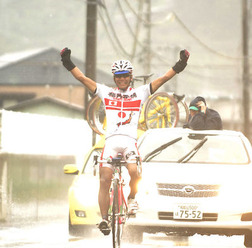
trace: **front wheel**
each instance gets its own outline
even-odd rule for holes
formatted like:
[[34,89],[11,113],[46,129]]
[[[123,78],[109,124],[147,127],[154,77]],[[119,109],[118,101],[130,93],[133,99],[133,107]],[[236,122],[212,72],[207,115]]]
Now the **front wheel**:
[[172,96],[165,92],[158,92],[150,97],[146,102],[146,106],[144,111],[145,121],[147,129],[160,128],[168,128],[175,127],[179,119],[179,113],[178,106],[175,100]]
[[123,223],[122,224],[122,219],[120,216],[119,200],[118,189],[118,183],[114,183],[113,188],[113,193],[114,197],[113,197],[112,216],[112,224],[111,222],[112,228],[112,232],[113,248],[119,248],[121,244],[122,229]]

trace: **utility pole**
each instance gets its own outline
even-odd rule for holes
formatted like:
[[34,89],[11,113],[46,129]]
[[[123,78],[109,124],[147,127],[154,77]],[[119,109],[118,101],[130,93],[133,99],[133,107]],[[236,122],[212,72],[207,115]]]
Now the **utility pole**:
[[[97,29],[97,0],[87,0],[86,24],[86,46],[85,67],[85,75],[95,81],[96,81],[96,51]],[[88,95],[88,91],[85,87],[84,102],[84,116],[86,116],[86,112],[88,103],[89,93]],[[94,145],[96,141],[96,135],[94,131],[93,130],[92,139],[92,145]]]
[[[96,53],[97,27],[97,1],[95,0],[87,0],[86,24],[86,43],[85,70],[85,75],[95,81],[96,79]],[[86,89],[85,88],[84,109],[86,114],[86,110],[88,102],[88,90]]]
[[145,53],[144,60],[144,74],[146,75],[151,73],[151,0],[145,0],[145,25],[144,23],[146,34],[144,55]]
[[248,27],[248,1],[246,0],[242,0],[242,10],[243,8],[242,15],[242,33],[243,53],[243,74],[242,78],[243,82],[243,125],[243,131],[245,135],[249,140],[250,138],[250,93],[249,64],[249,57],[248,59],[249,54],[248,37],[249,37],[248,32],[249,28]]

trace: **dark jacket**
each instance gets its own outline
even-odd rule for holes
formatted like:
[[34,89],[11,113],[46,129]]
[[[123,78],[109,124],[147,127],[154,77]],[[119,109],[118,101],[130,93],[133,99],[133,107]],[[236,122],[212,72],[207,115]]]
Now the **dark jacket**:
[[222,125],[222,121],[220,116],[218,112],[212,109],[207,108],[205,114],[201,112],[198,113],[192,117],[189,117],[189,121],[188,122],[184,127],[186,128],[190,128],[194,130],[221,130],[223,129]]

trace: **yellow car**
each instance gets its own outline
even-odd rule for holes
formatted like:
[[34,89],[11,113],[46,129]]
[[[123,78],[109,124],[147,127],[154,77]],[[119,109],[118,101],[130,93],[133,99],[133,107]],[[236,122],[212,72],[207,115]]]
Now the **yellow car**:
[[[101,219],[99,207],[98,202],[99,180],[99,175],[98,171],[94,173],[93,165],[93,161],[94,155],[101,155],[102,150],[104,146],[105,140],[104,136],[101,136],[101,138],[91,149],[86,155],[83,165],[79,170],[76,165],[70,164],[64,166],[64,174],[78,175],[74,179],[72,184],[69,189],[68,195],[69,201],[69,234],[73,236],[88,236],[92,230]],[[144,132],[140,130],[138,132],[138,137],[140,137]]]
[[74,236],[79,235],[89,235],[92,230],[100,220],[100,213],[98,203],[99,179],[98,172],[94,176],[93,165],[93,159],[94,155],[100,155],[102,151],[105,140],[103,136],[100,141],[96,143],[86,155],[85,158],[84,163],[81,169],[78,169],[76,165],[68,164],[64,166],[64,173],[67,174],[77,175],[74,179],[72,184],[69,189],[68,193],[69,205],[69,234]]

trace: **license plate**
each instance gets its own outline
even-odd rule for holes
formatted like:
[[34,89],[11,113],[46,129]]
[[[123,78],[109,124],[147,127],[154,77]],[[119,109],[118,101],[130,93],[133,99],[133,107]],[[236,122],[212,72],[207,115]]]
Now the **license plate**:
[[203,214],[198,205],[192,204],[177,204],[174,209],[173,216],[174,219],[194,220],[201,220]]

